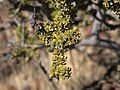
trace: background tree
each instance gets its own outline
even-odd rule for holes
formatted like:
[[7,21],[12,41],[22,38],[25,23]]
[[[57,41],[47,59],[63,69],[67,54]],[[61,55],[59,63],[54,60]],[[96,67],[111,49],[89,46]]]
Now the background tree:
[[[62,89],[68,88],[71,90],[74,88],[77,90],[82,89],[87,90],[91,89],[94,90],[99,89],[103,89],[103,90],[107,88],[108,90],[112,88],[119,89],[120,71],[119,73],[120,57],[120,43],[119,36],[120,36],[119,32],[120,28],[119,13],[120,1],[118,0],[68,0],[54,0],[48,0],[47,2],[44,0],[35,0],[37,1],[31,0],[2,0],[0,3],[0,26],[1,34],[0,32],[1,40],[0,38],[1,44],[1,49],[0,54],[1,52],[0,70],[1,74],[0,77],[0,81],[12,79],[14,82],[16,77],[21,77],[18,75],[22,74],[24,75],[28,72],[32,71],[24,77],[28,81],[28,77],[32,78],[33,82],[36,82],[34,77],[38,78],[43,77],[46,82],[50,82],[50,84],[44,82],[43,81],[44,85],[48,84],[48,87],[52,89]],[[63,79],[71,77],[68,81],[60,81],[61,85],[56,85],[56,82],[54,82],[54,79],[49,77],[50,69],[49,64],[50,66],[49,58],[45,59],[45,57],[52,57],[51,64],[51,77],[58,79]],[[31,26],[32,18],[32,14],[34,10],[34,4],[36,8],[36,26],[34,32]],[[43,25],[43,31],[41,31],[40,25]],[[53,54],[48,55],[48,51]],[[17,39],[12,35],[16,35]],[[67,63],[71,68],[67,67]],[[42,52],[46,53],[44,56]],[[17,72],[16,76],[13,75]],[[41,89],[40,85],[37,86]],[[38,37],[35,36],[35,32]],[[46,52],[46,46],[48,50]],[[27,69],[24,67],[30,67]],[[66,61],[68,56],[68,61]],[[23,73],[22,71],[27,71]],[[47,86],[46,88],[42,90],[46,90]]]

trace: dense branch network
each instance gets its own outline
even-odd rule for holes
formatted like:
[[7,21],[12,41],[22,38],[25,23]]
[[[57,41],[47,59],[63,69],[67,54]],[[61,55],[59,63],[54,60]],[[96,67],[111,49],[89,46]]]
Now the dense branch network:
[[[76,47],[86,46],[87,44],[87,46],[89,45],[103,47],[103,48],[105,47],[113,49],[119,51],[120,49],[120,45],[115,42],[109,40],[105,40],[101,39],[100,38],[99,36],[100,32],[104,31],[113,30],[120,30],[120,24],[110,24],[107,22],[107,18],[111,19],[109,20],[115,20],[116,22],[116,17],[112,14],[109,12],[105,12],[99,5],[92,3],[92,4],[88,6],[88,12],[92,13],[91,14],[95,19],[93,23],[92,29],[91,30],[90,37],[80,41],[79,44],[76,45]],[[95,12],[92,12],[93,11]]]

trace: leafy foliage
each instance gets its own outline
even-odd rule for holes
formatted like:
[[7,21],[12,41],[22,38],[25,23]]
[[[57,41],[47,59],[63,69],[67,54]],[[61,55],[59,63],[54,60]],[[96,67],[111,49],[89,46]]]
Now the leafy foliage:
[[[46,0],[46,3],[48,3],[50,8],[54,9],[54,12],[52,14],[53,20],[51,21],[43,21],[42,23],[38,24],[35,22],[37,24],[33,24],[37,26],[35,27],[36,31],[36,34],[39,39],[40,39],[41,43],[45,44],[48,47],[49,51],[52,51],[51,68],[50,67],[51,72],[50,75],[52,78],[56,78],[57,80],[61,79],[65,79],[70,77],[71,75],[71,68],[67,66],[66,62],[67,60],[66,52],[69,47],[75,45],[78,41],[79,43],[80,37],[80,33],[76,26],[73,25],[73,19],[76,15],[77,10],[77,6],[76,2],[75,2],[71,0]],[[114,0],[105,2],[106,3],[105,5],[109,4],[109,5],[105,7],[113,11],[118,15],[119,15],[119,11],[118,7],[119,1],[112,1]],[[85,1],[83,0],[83,3],[81,0],[78,2],[82,2],[83,4],[81,5],[83,5]]]
[[[37,25],[37,29],[36,34],[37,36],[43,44],[44,43],[47,47],[48,45],[49,50],[52,50],[52,55],[51,66],[50,70],[51,70],[50,76],[53,78],[56,78],[57,80],[62,79],[68,79],[71,75],[71,68],[67,66],[66,62],[67,60],[66,52],[68,47],[69,47],[76,44],[80,39],[80,33],[76,26],[74,26],[72,25],[73,21],[72,19],[75,17],[76,11],[76,6],[74,2],[71,1],[73,0],[49,0],[45,1],[50,5],[50,7],[55,9],[54,13],[53,14],[53,21],[50,22],[46,21],[43,22],[43,25],[40,22],[41,26]],[[42,26],[45,28],[41,30]]]
[[[69,67],[68,66],[66,62],[67,62],[67,57],[66,53],[68,49],[70,46],[74,46],[78,41],[79,43],[80,37],[80,33],[76,26],[73,25],[73,19],[76,15],[78,4],[77,2],[81,3],[78,5],[82,7],[85,8],[82,6],[85,6],[86,0],[79,0],[75,2],[73,0],[46,0],[46,3],[48,3],[49,7],[53,9],[52,18],[53,18],[52,21],[45,21],[41,22],[38,24],[35,22],[33,22],[33,28],[35,28],[37,37],[38,37],[41,43],[48,47],[49,51],[52,52],[51,65],[51,69],[50,67],[51,72],[50,75],[52,78],[56,78],[57,80],[62,79],[68,79],[71,75],[71,68]],[[105,0],[104,3],[105,7],[109,10],[114,12],[114,13],[120,17],[120,12],[119,8],[120,4],[120,0]],[[25,30],[25,38],[28,40],[25,42],[34,41],[34,38],[32,41],[32,38],[28,37],[28,34]],[[27,0],[21,0],[22,5],[23,4],[27,4],[33,2],[34,0],[31,1]],[[21,33],[21,27],[18,27],[19,31],[18,37],[22,38]],[[28,48],[25,51],[26,54],[28,52],[26,51]],[[21,49],[21,51],[23,50],[24,52],[24,49]],[[35,20],[35,17],[34,18]],[[31,58],[31,55],[30,56]]]
[[118,14],[119,19],[120,17],[120,0],[105,0],[105,3],[104,4],[107,9],[114,12],[117,16]]
[[15,59],[20,62],[24,62],[23,63],[28,61],[35,57],[35,58],[39,58],[40,56],[40,55],[37,50],[33,49],[28,47],[29,48],[20,47],[15,49],[14,50],[12,54],[12,57],[10,58]]

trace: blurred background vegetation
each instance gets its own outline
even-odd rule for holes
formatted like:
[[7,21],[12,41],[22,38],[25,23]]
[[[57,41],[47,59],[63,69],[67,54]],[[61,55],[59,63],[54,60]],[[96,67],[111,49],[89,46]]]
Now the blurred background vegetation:
[[51,53],[48,52],[46,46],[42,44],[39,40],[35,35],[34,31],[31,26],[32,19],[32,15],[34,8],[34,4],[37,12],[37,22],[42,22],[40,21],[47,20],[51,22],[54,9],[49,7],[49,5],[43,0],[0,0],[0,90],[120,90],[120,22],[119,18],[120,12],[120,0],[73,0],[77,6],[77,10],[76,17],[74,17],[74,22],[73,24],[77,26],[81,33],[81,37],[79,43],[69,49],[67,53],[68,55],[68,63],[72,70],[72,74],[70,80],[62,80],[57,82],[49,77],[50,69],[50,63]]

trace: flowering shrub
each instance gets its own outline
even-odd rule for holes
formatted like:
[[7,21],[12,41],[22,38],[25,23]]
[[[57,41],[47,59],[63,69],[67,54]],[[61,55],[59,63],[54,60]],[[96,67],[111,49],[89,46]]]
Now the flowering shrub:
[[55,9],[53,16],[53,20],[51,22],[47,21],[43,21],[45,22],[39,24],[39,25],[35,22],[36,24],[32,25],[35,26],[36,26],[36,34],[38,38],[39,38],[41,42],[47,46],[52,53],[50,73],[50,77],[52,78],[56,78],[57,80],[62,79],[68,79],[71,75],[71,68],[67,66],[66,60],[67,62],[67,57],[66,53],[68,48],[76,43],[80,40],[80,33],[76,26],[74,26],[72,25],[73,21],[74,16],[75,18],[76,10],[76,6],[74,2],[71,1],[73,0],[47,0],[46,2],[48,3],[50,7]]

